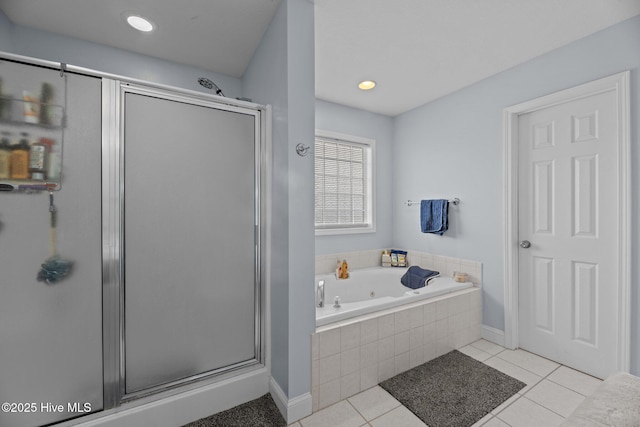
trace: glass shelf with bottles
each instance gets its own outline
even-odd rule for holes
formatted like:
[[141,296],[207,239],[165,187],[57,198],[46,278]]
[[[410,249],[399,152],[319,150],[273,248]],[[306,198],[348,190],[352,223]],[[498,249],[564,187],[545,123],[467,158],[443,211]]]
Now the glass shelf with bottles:
[[64,108],[60,105],[44,103],[25,95],[22,100],[7,96],[0,96],[0,191],[22,191],[26,192],[41,191],[52,191],[60,189],[61,154],[61,144],[56,141],[62,141],[62,131],[64,124]]
[[37,99],[26,95],[21,99],[0,95],[0,124],[6,125],[25,126],[31,126],[52,129],[59,129],[63,127],[64,111],[64,107],[61,105],[41,102]]

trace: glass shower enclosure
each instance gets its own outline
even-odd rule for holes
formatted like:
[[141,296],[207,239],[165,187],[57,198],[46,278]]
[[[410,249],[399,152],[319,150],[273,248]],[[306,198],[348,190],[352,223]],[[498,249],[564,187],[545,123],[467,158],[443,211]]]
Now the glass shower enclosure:
[[[0,401],[13,405],[0,413],[0,426],[45,426],[174,393],[264,366],[264,305],[262,252],[264,205],[262,201],[266,115],[265,107],[121,79],[71,67],[62,72],[49,64],[9,59],[0,59],[3,100],[48,83],[61,116],[57,123],[28,122],[16,112],[0,118],[0,125],[13,153],[23,133],[28,133],[29,152],[42,138],[56,141],[45,150],[48,155],[59,153],[58,176],[54,166],[41,174],[18,179],[0,177],[0,215]],[[37,281],[42,264],[53,253],[71,262],[71,272],[55,282]]]

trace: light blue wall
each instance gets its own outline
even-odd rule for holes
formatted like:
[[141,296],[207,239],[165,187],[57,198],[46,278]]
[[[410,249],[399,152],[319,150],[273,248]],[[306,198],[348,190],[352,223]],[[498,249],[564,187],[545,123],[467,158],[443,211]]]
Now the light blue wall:
[[286,3],[282,1],[270,25],[245,72],[244,81],[244,91],[250,94],[256,102],[261,103],[268,99],[273,108],[272,133],[272,149],[271,164],[272,172],[271,221],[272,234],[268,257],[272,266],[270,278],[271,294],[271,326],[272,330],[271,341],[271,366],[272,376],[278,383],[285,393],[288,393],[289,371],[289,336],[288,332],[289,312],[289,286],[288,273],[289,265],[288,224],[289,214],[288,209],[289,195],[286,189],[288,185],[288,158],[287,154],[288,140],[288,95],[287,72],[287,53],[286,49],[287,27]]
[[294,150],[297,143],[313,146],[314,128],[314,105],[313,4],[305,0],[283,0],[274,17],[243,78],[244,94],[260,103],[269,103],[273,106],[272,190],[271,273],[271,337],[272,377],[290,399],[310,392],[310,337],[315,328],[315,317],[313,284],[314,278],[313,191],[313,157],[299,157]]
[[287,326],[289,330],[289,374],[288,399],[301,396],[311,391],[311,335],[315,330],[315,302],[314,279],[315,262],[314,253],[314,168],[312,156],[302,157],[296,153],[295,146],[299,143],[313,147],[314,141],[315,119],[314,5],[312,1],[304,0],[287,0],[288,12],[288,59],[287,64],[288,68],[289,126],[288,130],[289,182],[289,305],[290,317]]
[[[544,55],[411,111],[395,118],[393,169],[394,194],[392,200],[394,212],[393,243],[398,247],[481,261],[483,265],[484,293],[483,324],[504,331],[503,268],[503,187],[502,110],[512,105],[626,70],[631,70],[632,199],[632,371],[640,374],[640,265],[637,261],[640,254],[640,199],[638,195],[640,168],[638,102],[640,98],[640,17],[636,17]],[[451,213],[451,230],[444,236],[421,234],[418,225],[418,208],[402,205],[405,199],[460,196],[461,204]]]
[[372,139],[376,141],[376,172],[375,176],[376,184],[375,198],[376,214],[376,233],[327,236],[317,236],[315,240],[315,251],[316,255],[353,251],[367,250],[390,247],[392,243],[392,208],[389,202],[392,195],[392,182],[391,163],[393,140],[393,119],[387,116],[369,112],[321,100],[316,100],[316,128],[320,130],[329,131]]
[[213,94],[211,90],[200,86],[197,82],[198,77],[206,77],[215,82],[229,98],[242,96],[242,83],[239,79],[199,68],[138,54],[132,52],[53,33],[13,24],[0,11],[0,50],[11,53],[56,62],[60,62],[126,77]]

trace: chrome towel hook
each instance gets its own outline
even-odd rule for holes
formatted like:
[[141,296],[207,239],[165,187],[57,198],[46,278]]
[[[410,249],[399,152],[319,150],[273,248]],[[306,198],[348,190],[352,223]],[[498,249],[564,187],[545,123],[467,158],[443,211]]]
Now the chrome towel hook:
[[298,155],[303,157],[307,155],[308,154],[311,147],[310,146],[306,146],[301,143],[298,143],[296,146],[296,151]]

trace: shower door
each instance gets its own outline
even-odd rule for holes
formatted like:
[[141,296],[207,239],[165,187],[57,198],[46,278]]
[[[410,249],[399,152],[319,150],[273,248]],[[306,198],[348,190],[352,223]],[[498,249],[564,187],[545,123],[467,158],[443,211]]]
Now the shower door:
[[123,199],[122,258],[124,319],[122,372],[124,381],[123,399],[142,396],[190,381],[256,364],[261,361],[260,349],[259,222],[260,111],[224,105],[165,91],[124,84],[120,92],[122,129],[121,168],[124,193]]

